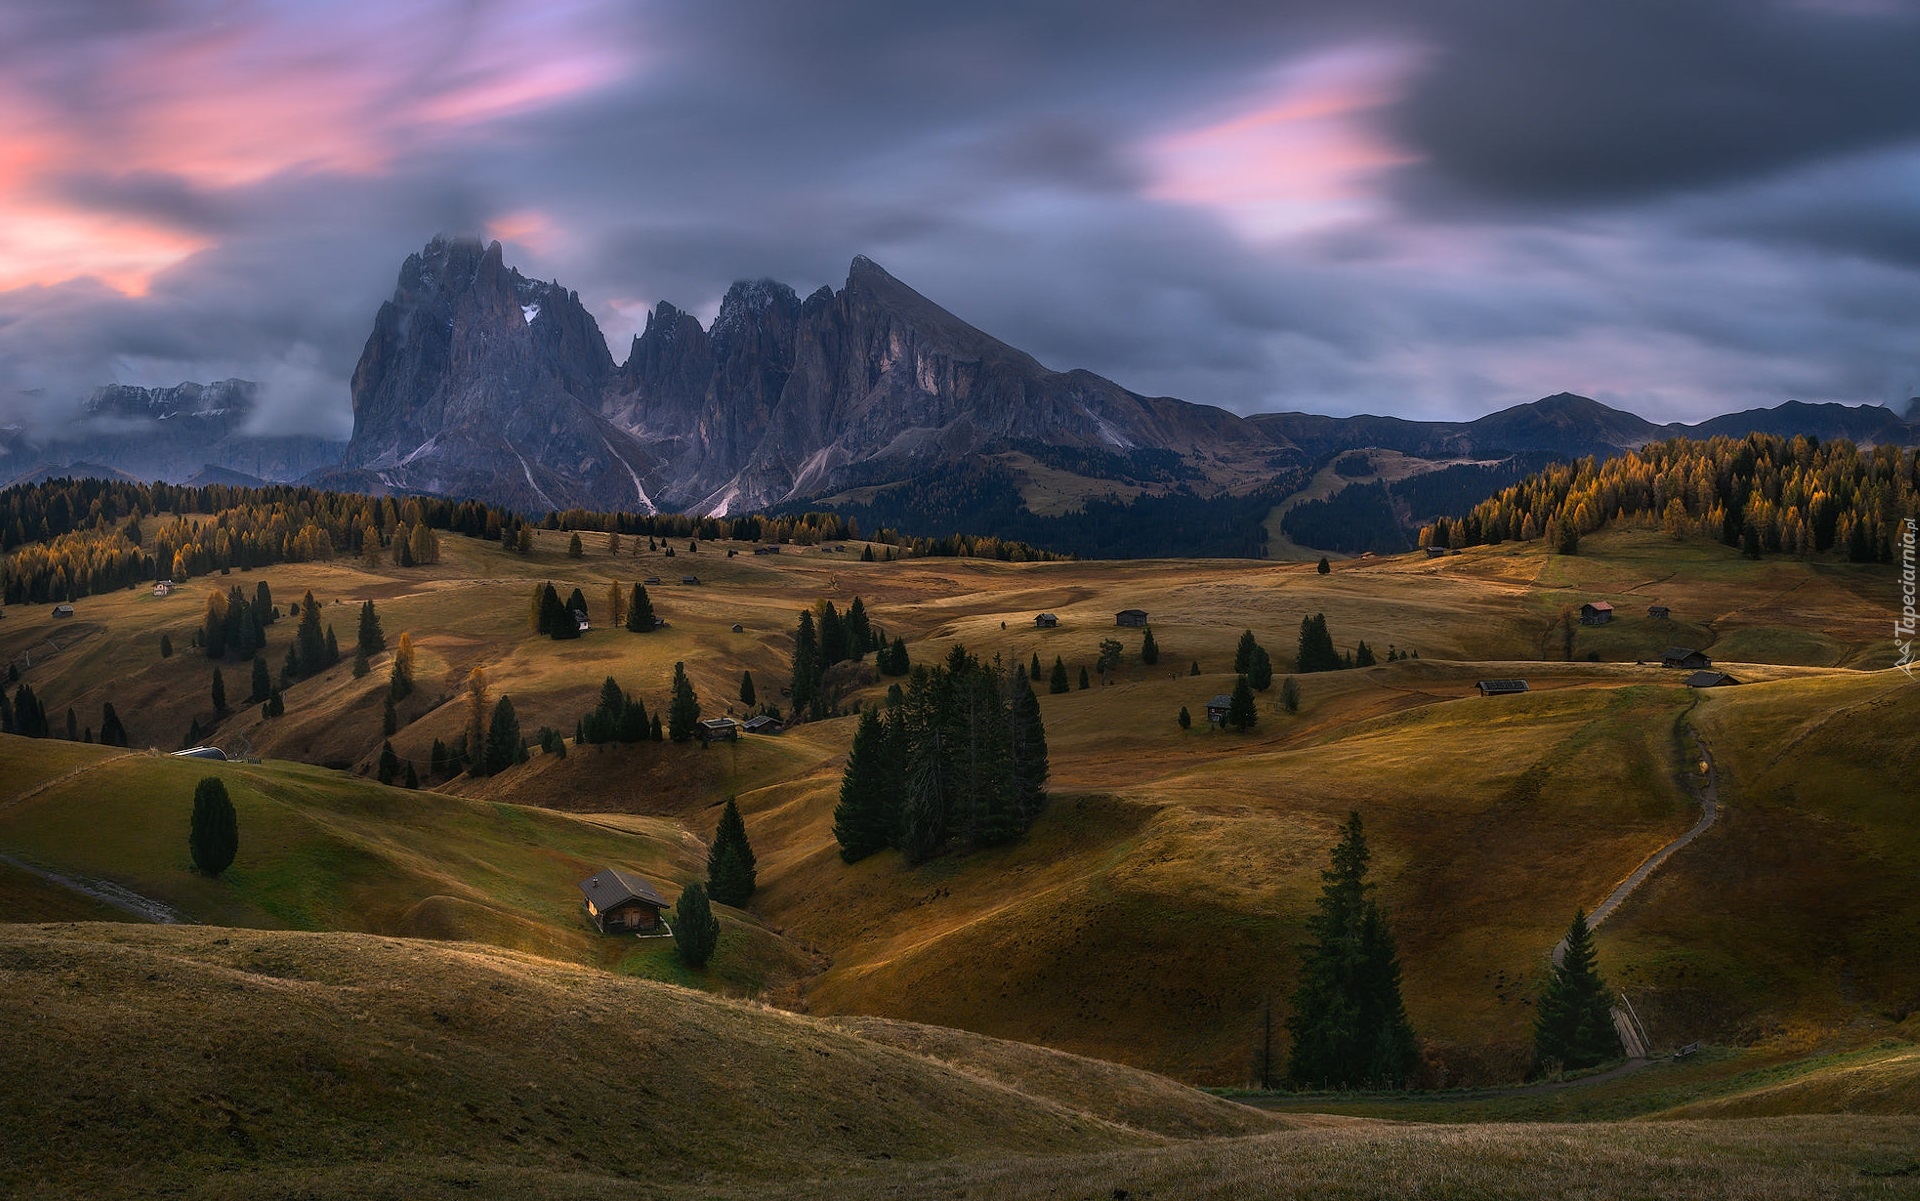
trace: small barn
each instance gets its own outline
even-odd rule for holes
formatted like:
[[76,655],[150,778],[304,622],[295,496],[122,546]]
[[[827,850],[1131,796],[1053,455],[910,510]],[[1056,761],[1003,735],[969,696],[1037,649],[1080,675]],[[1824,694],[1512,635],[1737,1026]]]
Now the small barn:
[[776,735],[781,733],[785,729],[779,720],[771,716],[763,714],[749,719],[741,726],[745,733],[753,734]]
[[700,581],[698,577],[693,575],[683,576],[681,583],[684,585],[695,586],[699,585]]
[[1116,612],[1116,626],[1124,627],[1145,628],[1148,624],[1148,614],[1145,610],[1134,608]]
[[643,584],[651,586],[657,586],[661,584],[661,578],[657,576],[649,576],[644,579]]
[[152,595],[157,598],[164,598],[170,595],[172,586],[170,581],[159,581],[154,584],[152,591]]
[[1669,606],[1653,605],[1648,607],[1647,614],[1648,618],[1656,620],[1670,620],[1670,611]]
[[66,604],[62,603],[53,607],[51,615],[56,618],[68,618],[74,616],[74,610],[71,604]]
[[1208,701],[1206,707],[1206,716],[1209,723],[1215,725],[1222,726],[1226,724],[1231,706],[1231,696],[1227,694],[1217,694]]
[[1694,672],[1685,680],[1686,686],[1693,688],[1706,688],[1739,685],[1741,682],[1725,672],[1703,670]]
[[590,631],[590,621],[587,613],[580,610],[573,610],[572,614],[577,624],[578,631],[583,633]]
[[744,632],[743,624],[735,622],[731,627],[731,632],[737,634]]
[[1476,687],[1482,697],[1525,694],[1529,691],[1529,684],[1524,679],[1491,679],[1478,681]]
[[1584,603],[1580,611],[1580,622],[1586,625],[1606,625],[1612,620],[1614,613],[1613,606],[1607,601]]
[[728,741],[737,741],[742,725],[731,718],[721,717],[719,718],[703,719],[698,723],[700,736],[703,742]]
[[1058,616],[1049,612],[1037,615],[1034,619],[1034,623],[1037,628],[1051,629],[1058,626]]
[[602,934],[658,934],[671,932],[660,916],[669,904],[646,880],[615,868],[606,868],[579,884],[588,918]]
[[1666,668],[1696,671],[1711,668],[1713,661],[1704,653],[1694,649],[1678,647],[1669,647],[1662,653],[1662,666]]
[[1445,557],[1449,552],[1447,548],[1436,546],[1429,546],[1424,548],[1426,556],[1431,559]]

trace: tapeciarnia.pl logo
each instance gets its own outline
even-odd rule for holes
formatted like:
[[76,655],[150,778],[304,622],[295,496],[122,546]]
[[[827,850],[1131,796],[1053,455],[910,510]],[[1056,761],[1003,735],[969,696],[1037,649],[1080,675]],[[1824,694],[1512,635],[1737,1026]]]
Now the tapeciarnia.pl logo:
[[1916,597],[1915,520],[1910,518],[1903,522],[1901,540],[1902,564],[1901,580],[1902,609],[1894,628],[1898,658],[1895,665],[1906,674],[1910,680],[1914,678],[1915,659],[1913,646],[1917,627],[1920,623],[1920,612],[1916,612]]

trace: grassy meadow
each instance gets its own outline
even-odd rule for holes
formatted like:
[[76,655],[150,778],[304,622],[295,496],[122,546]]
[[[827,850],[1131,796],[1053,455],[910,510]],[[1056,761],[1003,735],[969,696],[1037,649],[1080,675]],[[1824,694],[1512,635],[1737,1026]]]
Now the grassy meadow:
[[[806,1158],[790,1195],[1183,1194],[1392,1195],[1395,1181],[1433,1196],[1534,1196],[1535,1170],[1577,1197],[1583,1161],[1633,1196],[1913,1195],[1895,1148],[1912,1143],[1920,997],[1920,827],[1911,812],[1920,694],[1891,664],[1894,579],[1886,568],[1741,558],[1728,548],[1624,528],[1588,538],[1573,558],[1528,543],[1348,562],[1182,561],[1022,564],[946,559],[861,563],[859,542],[754,557],[725,542],[655,551],[541,531],[530,559],[449,534],[434,568],[302,564],[193,581],[164,600],[141,590],[81,599],[71,620],[10,607],[0,639],[63,732],[67,707],[92,728],[112,700],[135,741],[132,751],[0,737],[0,921],[122,923],[0,930],[35,965],[70,952],[110,976],[115,957],[174,956],[200,989],[247,938],[292,958],[374,946],[447,972],[547,973],[543,1005],[576,991],[689,1014],[698,990],[782,1007],[714,1009],[912,1059],[1049,1115],[962,1153],[930,1134],[890,1133],[936,1168]],[[1110,681],[1041,698],[1052,762],[1051,805],[1021,843],[908,867],[891,851],[845,866],[830,833],[853,717],[716,746],[574,746],[495,776],[407,791],[371,781],[390,655],[357,681],[343,665],[289,688],[281,719],[245,704],[247,665],[225,665],[231,715],[212,712],[208,661],[189,645],[206,588],[263,579],[282,606],[312,589],[350,660],[360,602],[375,601],[390,643],[411,631],[419,662],[392,746],[424,772],[431,743],[465,729],[464,680],[476,665],[516,706],[523,731],[572,730],[609,674],[656,712],[683,661],[707,714],[742,713],[740,674],[751,670],[761,702],[782,704],[797,611],[819,598],[863,599],[874,621],[929,663],[957,642],[988,658],[1090,669],[1102,638],[1118,637],[1129,656]],[[1365,818],[1378,894],[1399,940],[1408,1010],[1425,1046],[1427,1098],[1268,1098],[1293,1114],[1340,1111],[1352,1120],[1266,1131],[1218,1127],[1218,1108],[1168,1110],[1165,1078],[1230,1089],[1256,1080],[1266,1011],[1279,1031],[1328,849],[1350,809]],[[1643,1017],[1658,1051],[1704,1042],[1695,1059],[1552,1092],[1504,1095],[1528,1070],[1533,1009],[1551,947],[1577,907],[1589,908],[1698,816],[1696,738],[1717,765],[1719,821],[1658,871],[1597,933],[1601,967]],[[725,797],[737,796],[758,855],[760,888],[745,911],[722,908],[722,948],[704,973],[686,970],[666,942],[599,938],[581,920],[576,882],[607,864],[644,874],[668,897],[704,874],[705,848]],[[1289,664],[1302,618],[1324,612],[1337,645],[1419,653],[1369,668],[1301,677],[1297,714],[1266,692],[1252,733],[1208,730],[1205,701],[1233,687],[1232,648],[1243,629]],[[696,1155],[686,1177],[528,1129],[552,1162],[461,1149],[477,1187],[542,1196],[624,1175],[672,1185],[660,1195],[761,1195]],[[240,858],[217,882],[190,873],[185,834],[195,779],[223,777],[239,810]],[[131,889],[219,932],[135,931],[130,918],[29,869]],[[529,629],[530,596],[542,581],[585,592],[596,629],[557,643]],[[644,578],[666,629],[644,637],[609,627],[606,592]],[[1669,644],[1705,649],[1742,687],[1693,691],[1657,661]],[[263,763],[206,764],[166,758],[193,720]],[[392,1168],[413,1196],[455,1192],[432,1150]],[[1161,658],[1147,666],[1114,611],[1148,609]],[[1567,614],[1603,598],[1619,612],[1610,626],[1564,629]],[[881,703],[887,681],[847,669],[847,702]],[[1525,677],[1526,696],[1479,698],[1476,680]],[[368,1072],[393,1086],[435,1068],[404,1059]],[[272,625],[266,658],[277,669],[294,623]],[[328,1180],[351,1192],[372,1168],[343,1163]],[[307,1151],[262,1159],[263,1188]],[[546,1089],[599,1063],[543,1067]],[[783,1133],[742,1162],[774,1162]],[[1166,1140],[1234,1136],[1187,1151]]]

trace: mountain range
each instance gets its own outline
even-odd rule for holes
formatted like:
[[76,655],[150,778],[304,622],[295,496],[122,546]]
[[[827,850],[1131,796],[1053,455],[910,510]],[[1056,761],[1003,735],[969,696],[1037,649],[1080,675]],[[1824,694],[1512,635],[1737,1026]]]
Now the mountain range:
[[1297,489],[1318,466],[1348,450],[1379,447],[1441,465],[1527,455],[1610,456],[1665,437],[1763,432],[1912,445],[1920,429],[1886,407],[1791,402],[1690,424],[1659,423],[1565,392],[1464,423],[1274,412],[1245,418],[1217,407],[1137,394],[1087,370],[1056,371],[944,310],[863,256],[854,258],[842,289],[823,287],[804,298],[776,280],[738,281],[727,291],[711,326],[662,301],[619,363],[577,293],[508,267],[498,244],[442,235],[404,262],[392,297],[380,307],[351,382],[354,428],[348,443],[247,434],[255,387],[241,380],[166,389],[102,388],[69,432],[37,444],[20,431],[0,431],[0,483],[63,471],[232,482],[299,480],[338,489],[472,496],[535,513],[571,507],[717,514],[800,506],[859,506],[868,518],[937,521],[927,497],[964,494],[976,517],[1005,526],[1011,513],[1045,520],[1101,504],[1248,502]]

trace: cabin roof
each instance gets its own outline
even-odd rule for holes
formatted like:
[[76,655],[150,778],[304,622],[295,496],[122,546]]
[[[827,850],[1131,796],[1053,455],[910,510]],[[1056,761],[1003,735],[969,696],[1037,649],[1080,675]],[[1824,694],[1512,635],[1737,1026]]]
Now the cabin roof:
[[1231,705],[1231,696],[1224,693],[1222,694],[1217,694],[1208,701],[1207,706],[1209,709],[1218,708],[1229,708]]
[[1477,686],[1484,695],[1513,694],[1529,692],[1529,685],[1524,679],[1507,679],[1480,680]]
[[1596,611],[1602,611],[1609,612],[1613,611],[1613,607],[1610,602],[1600,601],[1596,602],[1589,602],[1583,607],[1592,609]]
[[668,908],[668,903],[651,884],[641,877],[610,867],[579,883],[579,887],[586,899],[592,903],[597,911],[604,913],[621,905],[637,901],[661,909]]
[[1724,672],[1704,670],[1690,674],[1685,681],[1686,686],[1695,688],[1712,687],[1739,684],[1738,680]]
[[1670,646],[1662,654],[1662,659],[1686,659],[1697,655],[1705,658],[1704,652],[1689,648]]

